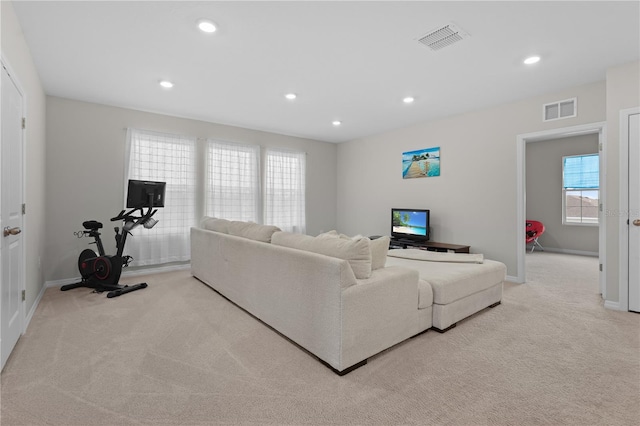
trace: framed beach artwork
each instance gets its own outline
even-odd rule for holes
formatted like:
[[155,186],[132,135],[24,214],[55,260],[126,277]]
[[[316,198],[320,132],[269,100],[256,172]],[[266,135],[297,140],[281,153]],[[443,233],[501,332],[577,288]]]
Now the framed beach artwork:
[[440,147],[434,147],[420,150],[405,152],[402,155],[402,173],[403,179],[440,176]]

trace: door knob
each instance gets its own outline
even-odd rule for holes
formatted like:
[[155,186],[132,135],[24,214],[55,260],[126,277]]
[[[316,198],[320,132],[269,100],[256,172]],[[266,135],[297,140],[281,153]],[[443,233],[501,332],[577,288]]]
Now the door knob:
[[633,221],[633,225],[636,226],[640,226],[640,219],[637,219]]
[[11,228],[7,227],[5,227],[3,233],[5,238],[6,237],[10,235],[16,235],[22,232],[20,228],[18,227]]

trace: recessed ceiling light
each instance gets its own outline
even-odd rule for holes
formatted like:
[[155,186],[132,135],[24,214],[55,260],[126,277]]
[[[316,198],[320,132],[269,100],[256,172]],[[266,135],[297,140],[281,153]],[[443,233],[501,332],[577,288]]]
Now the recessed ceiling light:
[[331,123],[335,126],[340,126],[342,124],[341,121],[337,120],[335,120]]
[[403,98],[403,102],[407,104],[413,103],[416,100],[412,97],[410,96]]
[[522,61],[525,63],[523,64],[531,65],[536,63],[540,61],[541,58],[538,56],[531,56]]
[[297,95],[294,93],[287,93],[285,96],[285,98],[289,100],[293,100],[297,98]]
[[163,80],[158,83],[164,88],[171,89],[174,85],[173,83],[167,80]]
[[216,31],[217,29],[216,25],[212,22],[212,21],[204,19],[200,19],[197,23],[200,30],[206,33],[212,33]]

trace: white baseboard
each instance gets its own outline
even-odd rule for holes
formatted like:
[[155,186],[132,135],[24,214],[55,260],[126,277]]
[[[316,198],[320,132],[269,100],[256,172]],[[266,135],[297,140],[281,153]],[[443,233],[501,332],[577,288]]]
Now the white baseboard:
[[610,300],[605,300],[604,305],[604,307],[608,309],[621,311],[623,310],[619,302],[609,301]]
[[[133,270],[126,270],[122,273],[121,277],[130,277],[146,275],[158,273],[169,272],[181,270],[190,269],[191,265],[188,263],[186,264],[165,265],[154,267],[143,267]],[[76,283],[81,281],[81,277],[74,277],[65,279],[50,281],[46,281],[45,287],[59,287],[64,285]]]
[[30,323],[41,300],[47,287],[45,284],[41,289],[34,302],[26,317],[25,318],[23,330],[23,334],[26,332],[27,328]]
[[508,274],[504,280],[513,283],[519,283],[518,280],[518,278],[514,276],[510,276]]
[[[544,247],[544,252],[548,252],[565,254],[569,254],[585,256],[598,257],[599,253],[598,252],[584,251],[575,250],[567,249],[554,248]],[[541,251],[537,248],[534,252],[537,251]]]

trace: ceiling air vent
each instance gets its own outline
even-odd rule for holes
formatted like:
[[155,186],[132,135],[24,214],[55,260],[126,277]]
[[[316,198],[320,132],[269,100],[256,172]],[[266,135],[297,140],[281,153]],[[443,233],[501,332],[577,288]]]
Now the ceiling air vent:
[[425,35],[419,38],[418,41],[432,50],[436,51],[449,46],[470,36],[454,24],[447,24],[447,25],[440,27],[429,32]]
[[577,98],[573,98],[565,100],[551,103],[543,105],[543,121],[549,121],[567,118],[576,117],[577,115]]

